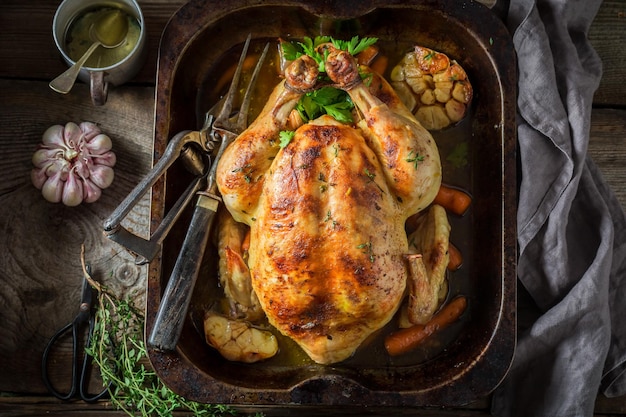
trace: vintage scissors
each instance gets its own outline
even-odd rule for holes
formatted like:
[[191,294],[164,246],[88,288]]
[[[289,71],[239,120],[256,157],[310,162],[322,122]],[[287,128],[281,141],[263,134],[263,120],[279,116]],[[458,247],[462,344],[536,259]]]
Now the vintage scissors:
[[[56,397],[62,400],[68,400],[78,394],[79,398],[87,402],[93,402],[103,397],[108,391],[110,384],[99,393],[91,396],[87,391],[91,371],[90,362],[90,357],[85,353],[81,362],[79,348],[81,345],[80,340],[87,329],[87,336],[83,348],[89,346],[94,328],[95,317],[92,303],[93,295],[93,289],[87,280],[83,277],[83,281],[79,311],[75,318],[69,323],[55,333],[49,341],[44,351],[42,358],[42,375],[43,381],[49,391]],[[48,371],[50,353],[61,338],[71,333],[72,341],[72,379],[69,391],[65,393],[58,391],[53,385],[50,379]],[[90,267],[87,265],[87,272],[90,273]]]

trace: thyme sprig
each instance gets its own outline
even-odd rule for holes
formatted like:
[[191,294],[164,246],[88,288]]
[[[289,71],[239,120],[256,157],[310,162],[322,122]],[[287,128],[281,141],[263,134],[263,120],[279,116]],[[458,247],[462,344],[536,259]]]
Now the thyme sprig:
[[369,257],[370,262],[374,262],[375,260],[375,255],[374,255],[371,241],[367,241],[369,242],[362,243],[357,246],[357,249],[361,249],[364,253],[368,255]]
[[408,156],[405,160],[406,162],[411,163],[412,163],[414,167],[417,171],[419,163],[424,161],[424,156],[420,155],[412,150],[411,150],[408,155]]
[[84,277],[97,292],[98,307],[95,313],[95,323],[90,345],[85,350],[92,359],[95,366],[100,369],[103,386],[109,385],[110,402],[118,409],[130,416],[152,416],[171,417],[175,411],[192,412],[194,416],[217,417],[237,415],[237,411],[227,405],[205,404],[190,401],[172,391],[163,384],[149,364],[147,353],[143,340],[144,315],[130,300],[120,300],[105,287],[90,276],[85,265],[83,248],[81,252],[81,259]]

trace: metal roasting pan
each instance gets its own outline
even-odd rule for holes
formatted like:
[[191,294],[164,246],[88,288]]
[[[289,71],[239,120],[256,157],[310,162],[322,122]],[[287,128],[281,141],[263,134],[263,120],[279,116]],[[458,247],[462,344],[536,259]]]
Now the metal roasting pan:
[[[508,32],[494,11],[477,2],[458,0],[372,0],[368,1],[296,0],[192,0],[173,15],[162,35],[158,65],[155,118],[154,159],[158,160],[170,138],[180,131],[197,129],[203,124],[202,116],[214,100],[209,92],[224,71],[220,65],[232,54],[235,58],[249,32],[259,43],[280,38],[297,39],[305,36],[328,35],[347,40],[354,35],[379,37],[381,45],[397,46],[419,44],[444,52],[464,67],[474,87],[474,100],[468,118],[456,126],[433,134],[441,146],[444,165],[444,182],[463,187],[473,194],[473,205],[463,218],[451,218],[452,230],[451,239],[464,255],[464,267],[450,275],[450,294],[466,294],[470,303],[462,319],[428,343],[421,357],[351,361],[326,367],[304,360],[287,362],[273,361],[248,365],[226,361],[206,345],[198,324],[207,298],[215,289],[215,251],[210,248],[205,255],[188,317],[175,352],[148,351],[151,362],[161,379],[176,392],[197,402],[285,407],[304,406],[314,409],[365,407],[455,406],[465,404],[488,394],[504,379],[514,354],[516,326],[516,58]],[[164,242],[163,252],[150,263],[147,288],[146,335],[152,329],[160,299],[180,249],[191,212],[185,214]],[[192,178],[177,162],[152,189],[151,223],[153,230]],[[464,141],[468,144],[467,164],[460,173],[448,167],[446,147]],[[386,354],[375,341],[364,347],[366,358]]]

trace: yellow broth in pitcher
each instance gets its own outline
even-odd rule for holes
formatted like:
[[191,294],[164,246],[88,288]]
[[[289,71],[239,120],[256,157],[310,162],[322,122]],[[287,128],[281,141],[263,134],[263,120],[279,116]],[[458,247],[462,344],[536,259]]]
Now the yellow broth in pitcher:
[[[67,54],[73,61],[77,61],[87,50],[94,42],[90,37],[90,28],[102,15],[116,9],[111,7],[99,7],[86,10],[73,19],[68,26],[64,41],[64,48]],[[128,56],[138,43],[141,30],[140,24],[136,18],[125,11],[121,10],[122,13],[128,21],[128,32],[126,38],[120,45],[113,48],[98,47],[86,62],[85,66],[92,68],[105,68],[117,64]]]

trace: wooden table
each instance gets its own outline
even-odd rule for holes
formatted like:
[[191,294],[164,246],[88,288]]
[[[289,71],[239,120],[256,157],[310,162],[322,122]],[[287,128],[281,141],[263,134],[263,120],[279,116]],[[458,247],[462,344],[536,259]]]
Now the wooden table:
[[[3,0],[0,6],[0,101],[0,156],[0,297],[3,332],[0,342],[0,393],[0,415],[66,415],[72,411],[94,416],[124,415],[111,410],[106,400],[90,405],[80,402],[63,403],[48,396],[40,375],[40,358],[48,338],[75,315],[81,280],[80,247],[85,244],[87,261],[92,264],[94,277],[120,294],[132,297],[140,302],[143,296],[147,269],[134,264],[132,256],[102,235],[102,222],[150,169],[152,161],[152,142],[156,63],[159,37],[169,17],[183,4],[183,0],[140,0],[148,30],[148,61],[133,83],[111,90],[106,106],[96,108],[91,104],[86,84],[77,84],[69,95],[59,95],[49,89],[48,82],[66,68],[54,45],[51,33],[52,19],[60,0]],[[114,140],[114,149],[118,157],[115,181],[98,202],[73,208],[47,203],[30,182],[31,156],[43,133],[50,125],[83,120],[96,122]],[[604,63],[604,77],[595,97],[589,151],[622,204],[626,207],[626,90],[625,77],[626,47],[626,0],[605,0],[592,27],[590,37]],[[146,196],[125,221],[127,227],[144,236],[148,233],[149,200]],[[607,399],[599,395],[596,408],[597,415],[626,415],[626,398]],[[485,399],[460,410],[429,411],[428,415],[488,415],[489,401]]]

